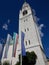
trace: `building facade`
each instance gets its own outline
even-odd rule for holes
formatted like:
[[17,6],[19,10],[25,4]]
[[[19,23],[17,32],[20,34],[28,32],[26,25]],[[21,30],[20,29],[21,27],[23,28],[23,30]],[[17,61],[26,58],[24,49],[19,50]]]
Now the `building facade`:
[[33,13],[31,8],[28,3],[25,2],[23,5],[21,11],[20,9],[19,18],[19,38],[17,47],[16,52],[16,56],[14,57],[12,57],[12,53],[13,45],[10,45],[8,52],[7,58],[4,58],[5,48],[4,49],[2,60],[3,63],[6,59],[7,60],[11,63],[13,64],[11,65],[17,64],[15,63],[20,60],[18,58],[19,56],[20,52],[21,54],[21,32],[24,32],[25,34],[24,43],[26,51],[30,51],[28,52],[34,51],[36,53],[37,57],[36,65],[47,65],[47,62],[46,57],[44,53],[44,51],[41,40],[39,33],[38,27],[35,21],[34,20]]

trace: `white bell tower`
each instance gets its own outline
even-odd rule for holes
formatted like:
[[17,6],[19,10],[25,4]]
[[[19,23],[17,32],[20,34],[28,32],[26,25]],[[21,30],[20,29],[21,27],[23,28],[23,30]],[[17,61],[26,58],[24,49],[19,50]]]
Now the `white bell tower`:
[[36,65],[47,65],[47,61],[44,53],[43,48],[40,37],[37,24],[36,23],[34,20],[33,15],[31,8],[28,3],[25,2],[23,5],[21,11],[20,9],[19,18],[19,42],[21,42],[21,32],[22,30],[25,34],[24,44],[27,52],[28,50],[29,52],[34,51],[35,52],[37,56],[37,60]]

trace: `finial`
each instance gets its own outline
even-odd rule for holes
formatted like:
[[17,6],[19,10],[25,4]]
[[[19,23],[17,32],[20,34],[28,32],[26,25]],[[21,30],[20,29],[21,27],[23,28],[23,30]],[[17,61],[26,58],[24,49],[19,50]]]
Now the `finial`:
[[26,2],[26,0],[23,1]]

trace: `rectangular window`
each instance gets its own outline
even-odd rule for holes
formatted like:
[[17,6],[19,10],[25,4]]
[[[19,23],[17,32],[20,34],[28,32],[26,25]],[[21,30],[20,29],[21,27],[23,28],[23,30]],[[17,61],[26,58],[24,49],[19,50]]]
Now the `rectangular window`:
[[26,28],[25,31],[26,33]]
[[30,40],[28,40],[29,44],[30,46]]
[[29,31],[29,28],[26,29]]
[[27,42],[26,40],[26,44],[27,46]]

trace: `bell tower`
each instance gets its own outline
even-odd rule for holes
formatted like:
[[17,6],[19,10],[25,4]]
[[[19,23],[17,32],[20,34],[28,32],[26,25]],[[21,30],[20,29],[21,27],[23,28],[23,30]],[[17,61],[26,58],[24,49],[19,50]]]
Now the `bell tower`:
[[32,10],[28,3],[25,2],[23,5],[21,11],[20,9],[19,18],[19,41],[21,44],[21,31],[25,33],[24,46],[25,44],[26,51],[30,51],[28,52],[34,51],[35,52],[37,56],[37,60],[36,65],[47,65],[46,60],[45,54],[44,53],[42,44],[41,39],[39,34],[38,27],[35,21],[34,22],[33,14]]
[[22,10],[20,10],[19,19],[19,34],[21,30],[22,31],[25,33],[25,41],[24,42],[26,47],[30,46],[28,47],[32,46],[36,46],[40,45],[41,47],[42,48],[43,48],[42,45],[39,34],[38,29],[38,28],[35,21],[34,21],[33,17],[32,13],[33,15],[31,8],[28,3],[25,2],[22,7]]

